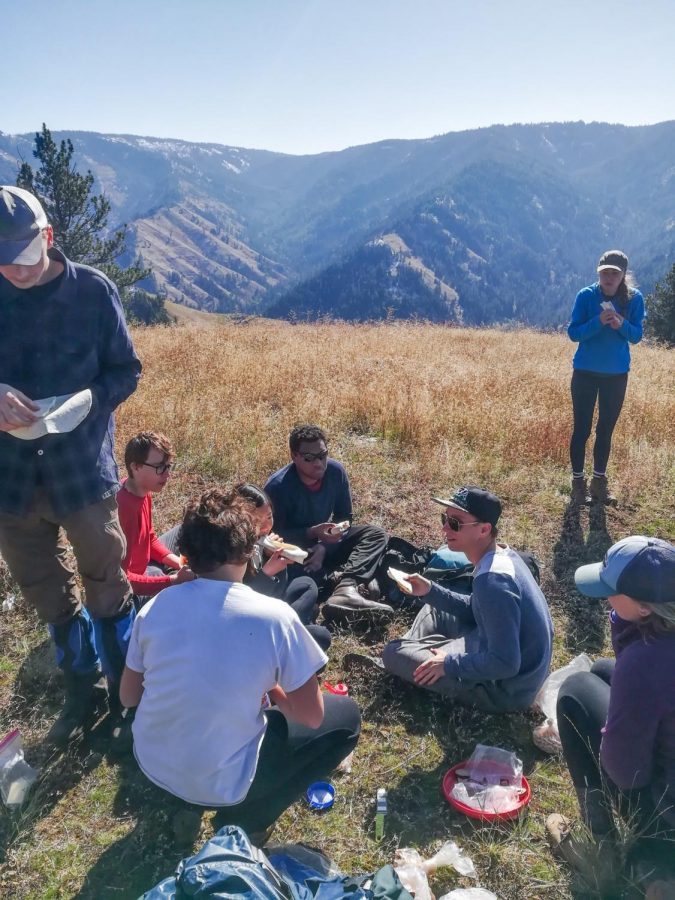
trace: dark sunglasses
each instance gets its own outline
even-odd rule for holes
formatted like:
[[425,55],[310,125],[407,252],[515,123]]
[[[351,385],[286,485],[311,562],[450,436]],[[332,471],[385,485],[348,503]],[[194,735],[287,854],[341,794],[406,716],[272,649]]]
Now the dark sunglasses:
[[173,467],[173,463],[169,463],[151,464],[146,462],[141,465],[147,466],[154,469],[159,476],[163,474],[171,471]]
[[303,458],[305,462],[310,463],[314,461],[327,459],[328,453],[328,449],[315,453],[300,453],[299,455]]
[[477,525],[484,524],[478,521],[466,522],[461,522],[456,518],[445,513],[441,513],[441,519],[442,525],[448,527],[455,532],[459,532],[461,528],[471,525]]

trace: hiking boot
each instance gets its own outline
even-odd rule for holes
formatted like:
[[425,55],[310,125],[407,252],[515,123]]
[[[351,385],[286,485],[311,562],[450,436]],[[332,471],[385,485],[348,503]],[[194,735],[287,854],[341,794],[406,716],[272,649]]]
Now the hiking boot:
[[593,475],[590,484],[590,494],[591,502],[606,505],[615,505],[617,501],[616,497],[609,493],[608,482],[606,476],[597,476]]
[[381,590],[378,582],[376,578],[372,578],[367,584],[359,584],[358,589],[360,594],[367,599],[375,601],[380,601],[381,597]]
[[383,663],[382,658],[354,652],[349,652],[343,657],[342,666],[345,671],[366,671],[370,672],[375,671],[382,672],[386,671]]
[[570,820],[559,814],[551,814],[546,821],[546,830],[548,839],[554,854],[560,857],[573,869],[580,874],[588,886],[596,891],[602,896],[612,896],[617,887],[617,877],[621,870],[619,855],[614,841],[610,836],[595,837],[587,830],[579,829],[577,834],[572,834]]
[[364,618],[382,620],[387,620],[394,616],[394,609],[387,604],[365,598],[359,591],[357,583],[354,579],[343,578],[336,589],[323,606],[323,613],[325,621],[333,621],[343,619],[353,620],[357,618]]
[[47,742],[58,747],[65,747],[70,743],[80,739],[108,709],[108,693],[105,679],[99,671],[82,675],[71,673],[65,673],[65,703],[58,717],[46,737]]
[[581,506],[590,503],[590,497],[588,491],[587,482],[585,477],[573,477],[571,481],[571,488],[570,503]]

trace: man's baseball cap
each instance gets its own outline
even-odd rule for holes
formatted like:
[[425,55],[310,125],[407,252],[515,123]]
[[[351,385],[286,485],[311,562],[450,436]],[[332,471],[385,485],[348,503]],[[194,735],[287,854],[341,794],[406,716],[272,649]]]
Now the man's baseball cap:
[[675,601],[675,546],[661,539],[641,536],[630,536],[614,544],[607,552],[603,561],[578,568],[575,573],[575,583],[580,593],[593,598],[604,598],[618,594],[624,594],[639,602],[657,604]]
[[628,258],[622,251],[616,250],[611,250],[606,252],[600,257],[597,268],[597,272],[609,269],[625,273],[628,267]]
[[40,261],[42,250],[41,233],[48,224],[47,217],[40,203],[34,195],[20,187],[0,186],[0,265],[34,265]]
[[449,499],[432,497],[433,501],[445,507],[452,507],[467,512],[472,515],[478,520],[496,526],[502,511],[501,501],[493,494],[483,489],[472,486],[465,486],[456,490]]

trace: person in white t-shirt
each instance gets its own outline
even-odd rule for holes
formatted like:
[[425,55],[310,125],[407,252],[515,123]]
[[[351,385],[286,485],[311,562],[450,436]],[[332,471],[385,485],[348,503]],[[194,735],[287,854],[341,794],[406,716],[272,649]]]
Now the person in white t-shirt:
[[237,824],[252,834],[267,829],[313,780],[326,776],[355,748],[360,732],[360,713],[353,699],[321,694],[316,674],[328,660],[287,603],[258,594],[241,582],[258,535],[247,503],[213,488],[188,507],[181,529],[180,550],[198,579],[165,589],[140,610],[134,625],[120,690],[121,702],[128,707],[138,707],[133,725],[134,753],[142,772],[157,786],[195,807],[220,808],[218,824]]

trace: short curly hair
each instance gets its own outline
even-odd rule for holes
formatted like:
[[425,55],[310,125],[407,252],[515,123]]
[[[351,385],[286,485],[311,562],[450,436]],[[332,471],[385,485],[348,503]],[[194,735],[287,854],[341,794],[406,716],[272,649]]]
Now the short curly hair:
[[215,488],[207,491],[197,500],[190,503],[186,509],[179,536],[179,551],[186,557],[188,566],[197,574],[207,574],[225,563],[235,564],[244,563],[251,557],[257,538],[257,532],[251,513],[250,503],[243,499],[235,498],[230,494]]
[[294,427],[289,436],[289,447],[291,453],[297,453],[302,442],[313,443],[322,440],[327,446],[328,442],[325,432],[318,426],[310,424],[302,424]]

